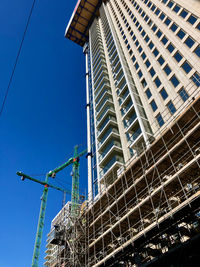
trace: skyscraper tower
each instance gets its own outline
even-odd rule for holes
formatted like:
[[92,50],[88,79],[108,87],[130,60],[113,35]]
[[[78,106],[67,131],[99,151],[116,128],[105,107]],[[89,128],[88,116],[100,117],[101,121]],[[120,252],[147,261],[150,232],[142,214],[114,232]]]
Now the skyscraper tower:
[[158,133],[165,131],[166,127],[175,120],[180,109],[184,110],[199,93],[200,75],[200,2],[196,0],[178,0],[174,1],[168,0],[115,0],[105,1],[79,0],[73,13],[66,30],[66,37],[84,48],[86,60],[86,79],[88,147],[89,156],[88,161],[88,180],[89,200],[96,199],[103,188],[110,185],[113,181],[111,177],[116,177],[127,162],[137,156],[157,138]]

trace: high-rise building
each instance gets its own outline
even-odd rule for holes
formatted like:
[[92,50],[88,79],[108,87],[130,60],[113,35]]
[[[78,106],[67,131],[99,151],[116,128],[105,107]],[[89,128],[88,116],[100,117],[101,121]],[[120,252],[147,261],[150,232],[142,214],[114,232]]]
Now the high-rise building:
[[86,56],[86,72],[87,90],[88,150],[92,152],[93,157],[89,157],[88,162],[89,177],[88,186],[90,199],[96,198],[103,188],[111,183],[110,174],[119,174],[122,167],[133,157],[138,155],[154,141],[159,133],[165,130],[169,123],[177,117],[177,111],[186,107],[197,92],[200,85],[200,2],[196,0],[178,0],[174,1],[168,0],[115,0],[105,1],[79,0],[66,30],[66,37],[84,48],[84,52]]
[[[65,244],[61,242],[57,242],[56,237],[55,231],[55,227],[59,228],[58,230],[62,229],[63,228],[68,229],[70,226],[70,216],[71,206],[71,202],[67,202],[65,205],[54,218],[51,223],[51,229],[47,237],[46,252],[45,261],[44,265],[48,267],[52,267],[61,266],[61,254],[63,259],[64,255],[64,252]],[[59,237],[57,237],[58,239],[59,241]]]

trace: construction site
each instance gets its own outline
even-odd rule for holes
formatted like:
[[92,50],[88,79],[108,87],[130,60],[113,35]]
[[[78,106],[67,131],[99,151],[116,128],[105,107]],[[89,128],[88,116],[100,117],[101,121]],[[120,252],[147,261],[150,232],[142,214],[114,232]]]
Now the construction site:
[[[182,107],[174,118],[170,120],[163,132],[158,132],[156,137],[149,147],[144,147],[140,154],[125,165],[117,175],[112,173],[103,179],[102,183],[104,187],[97,201],[90,203],[85,201],[78,209],[77,216],[73,216],[68,212],[67,225],[60,221],[56,226],[52,225],[52,231],[57,233],[56,238],[48,237],[47,252],[45,265],[54,267],[63,266],[159,266],[195,266],[195,262],[199,261],[200,241],[200,129],[200,99],[198,90],[195,90],[186,108]],[[49,244],[58,246],[58,251],[52,265]]]

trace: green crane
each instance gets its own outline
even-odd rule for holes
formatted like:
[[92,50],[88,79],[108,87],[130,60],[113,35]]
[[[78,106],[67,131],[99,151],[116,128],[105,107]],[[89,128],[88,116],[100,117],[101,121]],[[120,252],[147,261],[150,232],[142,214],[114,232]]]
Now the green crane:
[[[69,159],[67,162],[51,171],[46,174],[46,177],[44,181],[39,180],[34,178],[27,175],[22,172],[17,172],[17,176],[21,176],[21,180],[29,179],[30,180],[38,183],[44,186],[43,194],[41,200],[41,204],[38,223],[36,236],[33,255],[32,263],[31,267],[38,267],[38,263],[39,259],[42,237],[44,225],[45,214],[47,202],[48,190],[49,187],[63,192],[69,194],[71,194],[73,210],[73,216],[76,216],[77,207],[79,199],[79,158],[88,152],[85,150],[78,154],[78,146],[75,146],[74,157]],[[55,178],[56,174],[62,170],[70,164],[73,164],[72,187],[72,192],[53,185],[49,184],[49,177]]]

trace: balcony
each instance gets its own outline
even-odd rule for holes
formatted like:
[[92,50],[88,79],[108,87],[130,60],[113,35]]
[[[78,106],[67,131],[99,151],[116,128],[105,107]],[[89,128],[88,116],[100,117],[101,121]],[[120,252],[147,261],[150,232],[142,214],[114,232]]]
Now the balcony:
[[134,132],[131,137],[129,137],[128,141],[128,145],[132,148],[133,148],[136,142],[142,137],[143,137],[142,132],[140,127],[138,127]]
[[131,109],[133,106],[132,100],[130,100],[126,107],[122,108],[121,109],[121,114],[124,118],[127,114],[128,116],[128,113]]
[[117,125],[117,121],[115,117],[113,116],[111,116],[109,115],[102,124],[100,128],[99,126],[99,130],[97,132],[97,137],[100,138],[101,138],[101,137],[105,132],[105,131],[107,128],[108,127],[112,125],[112,126],[116,126]]
[[95,83],[97,84],[94,86],[94,91],[100,91],[103,87],[104,83],[108,83],[109,81],[108,76],[107,75],[103,75],[103,77],[101,77],[101,79],[97,82],[99,83]]
[[99,156],[98,160],[99,158],[99,165],[101,166],[103,164],[113,151],[122,152],[122,148],[120,142],[115,140],[112,140],[106,147],[103,151],[103,153]]
[[130,95],[129,90],[127,90],[123,96],[119,99],[119,103],[122,107]]
[[102,104],[101,106],[100,104],[98,109],[96,109],[96,119],[98,120],[104,111],[106,107],[110,107],[114,109],[113,101],[111,97],[107,97],[103,99],[105,99],[105,100]]
[[97,121],[97,127],[101,122],[108,114],[115,115],[115,110],[113,106],[107,106],[96,121]]
[[106,89],[99,95],[99,97],[98,101],[96,101],[95,105],[96,109],[98,109],[100,104],[101,106],[107,98],[111,98],[112,99],[111,97],[112,95],[110,90]]
[[123,157],[119,155],[114,155],[111,159],[102,169],[99,174],[101,181],[102,182],[104,181],[102,181],[103,179],[102,178],[108,175],[109,175],[110,172],[114,170],[112,169],[117,169],[122,166],[123,166],[124,162]]
[[[106,91],[110,90],[110,87],[108,82],[103,82],[102,86],[101,86],[97,92],[95,92],[94,97],[95,95],[95,100],[101,97],[104,93]],[[103,88],[103,92],[102,90]]]
[[102,79],[102,77],[109,75],[108,74],[107,69],[101,69],[101,70],[98,76],[94,79],[93,78],[94,86],[95,87],[97,87],[99,83]]
[[134,125],[137,121],[137,116],[135,112],[128,121],[123,120],[124,127],[126,132],[130,130]]
[[119,133],[117,129],[115,128],[110,127],[104,134],[97,146],[99,150],[100,149],[105,145],[105,143],[112,137],[119,138]]
[[99,75],[101,70],[105,69],[106,71],[107,67],[105,63],[106,62],[101,62],[101,63],[98,67],[94,69],[93,74],[93,79],[95,80],[98,75]]

